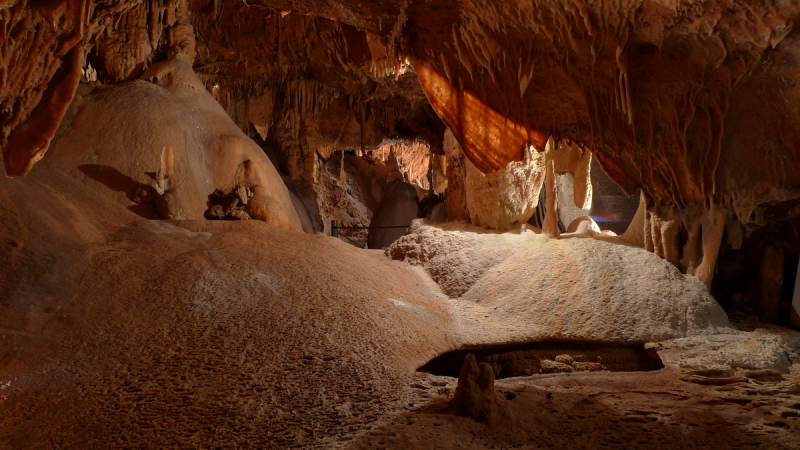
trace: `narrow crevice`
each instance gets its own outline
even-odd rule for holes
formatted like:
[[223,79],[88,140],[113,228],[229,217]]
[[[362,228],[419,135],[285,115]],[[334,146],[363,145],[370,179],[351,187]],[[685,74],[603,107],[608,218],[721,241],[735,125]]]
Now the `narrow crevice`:
[[461,368],[466,355],[472,353],[476,358],[478,363],[485,362],[491,365],[497,378],[504,378],[539,374],[604,371],[617,372],[652,371],[662,369],[664,365],[655,351],[646,350],[643,345],[633,346],[616,346],[578,343],[545,342],[527,344],[503,345],[450,351],[437,357],[417,370],[441,376],[458,377]]

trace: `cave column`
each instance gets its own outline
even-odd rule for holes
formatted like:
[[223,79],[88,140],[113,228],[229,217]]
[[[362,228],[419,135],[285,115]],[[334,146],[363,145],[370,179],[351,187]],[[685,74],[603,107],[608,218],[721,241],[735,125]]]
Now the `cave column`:
[[728,211],[712,202],[708,205],[695,205],[678,209],[670,205],[660,204],[648,198],[643,194],[642,204],[646,209],[644,213],[644,237],[643,241],[645,249],[652,252],[668,261],[684,273],[697,277],[707,286],[711,285],[719,252],[726,227]]
[[558,204],[557,193],[557,184],[555,172],[555,163],[553,154],[555,146],[552,136],[548,141],[546,147],[546,155],[545,159],[546,169],[545,181],[546,189],[546,212],[542,228],[542,232],[549,237],[555,239],[560,238],[559,217],[557,208]]
[[725,228],[727,212],[717,206],[712,202],[710,208],[704,212],[702,223],[702,256],[701,261],[693,273],[689,273],[695,276],[710,287],[712,281],[717,260]]
[[469,222],[470,220],[466,202],[466,188],[465,184],[466,174],[466,159],[458,143],[451,130],[447,129],[444,136],[443,146],[446,157],[447,169],[446,168],[447,184],[446,202],[448,221],[464,221]]

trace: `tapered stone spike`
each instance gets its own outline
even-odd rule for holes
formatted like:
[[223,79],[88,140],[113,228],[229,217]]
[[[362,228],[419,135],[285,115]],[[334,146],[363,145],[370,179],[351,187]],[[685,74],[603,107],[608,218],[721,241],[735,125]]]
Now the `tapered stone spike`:
[[496,422],[498,415],[498,408],[496,394],[494,386],[495,376],[491,366],[484,362],[478,363],[474,355],[470,353],[466,356],[459,376],[458,383],[453,401],[453,410],[455,414],[473,419],[479,422],[490,424]]

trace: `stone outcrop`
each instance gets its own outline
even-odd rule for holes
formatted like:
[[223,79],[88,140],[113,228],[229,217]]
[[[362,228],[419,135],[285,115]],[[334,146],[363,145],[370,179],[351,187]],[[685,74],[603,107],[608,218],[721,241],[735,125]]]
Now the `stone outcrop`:
[[544,178],[544,154],[529,146],[522,161],[509,163],[505,168],[486,174],[481,173],[471,162],[467,161],[465,184],[467,209],[473,224],[500,230],[506,230],[528,221],[535,211]]
[[539,340],[584,341],[615,343],[641,343],[728,330],[729,323],[725,312],[696,278],[684,275],[666,261],[640,248],[588,239],[553,239],[528,231],[517,233],[498,233],[463,224],[437,224],[417,219],[407,234],[387,249],[387,256],[423,267],[448,296],[470,304],[475,310],[486,311],[486,317],[480,321],[465,319],[460,323],[472,338],[467,344],[480,345],[499,338],[506,342],[530,342]]
[[477,363],[475,356],[471,353],[466,356],[458,379],[458,383],[453,400],[453,412],[460,416],[469,417],[479,422],[493,425],[499,420],[497,395],[495,391],[495,375],[491,365],[485,362]]
[[405,234],[407,228],[417,217],[418,212],[417,193],[413,186],[398,180],[388,183],[384,197],[371,222],[368,237],[368,248],[373,249],[381,249],[387,247]]
[[529,148],[523,161],[510,163],[504,168],[488,174],[481,173],[465,156],[450,130],[445,133],[444,146],[447,157],[447,200],[448,218],[452,221],[467,221],[473,224],[501,230],[506,230],[525,222],[535,213],[544,179],[544,154]]
[[147,218],[182,219],[203,219],[209,207],[209,197],[219,190],[226,193],[236,189],[250,193],[237,200],[242,212],[253,218],[271,223],[282,228],[301,229],[301,224],[286,187],[273,166],[258,146],[240,131],[206,90],[187,62],[180,59],[172,59],[152,66],[143,74],[150,81],[138,80],[120,84],[89,87],[73,102],[67,117],[52,144],[52,164],[77,177],[94,181],[103,194]]

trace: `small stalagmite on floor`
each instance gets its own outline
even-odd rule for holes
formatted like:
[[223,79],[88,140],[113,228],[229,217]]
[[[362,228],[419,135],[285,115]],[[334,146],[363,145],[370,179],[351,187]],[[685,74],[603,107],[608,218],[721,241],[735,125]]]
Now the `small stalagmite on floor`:
[[471,418],[479,422],[494,425],[499,420],[498,405],[494,384],[496,376],[490,364],[484,362],[478,363],[474,355],[470,353],[464,359],[453,401],[453,412],[457,415]]

